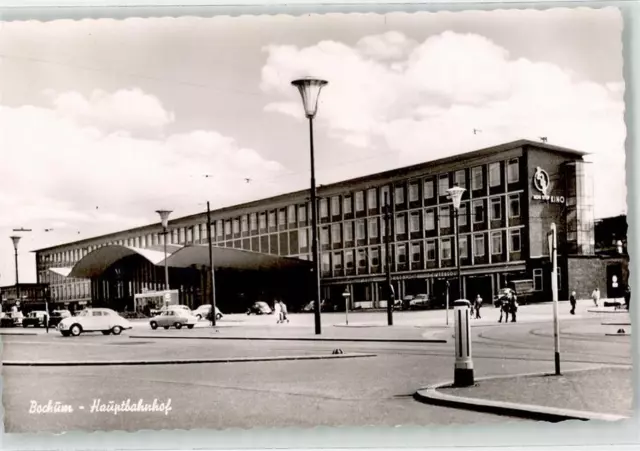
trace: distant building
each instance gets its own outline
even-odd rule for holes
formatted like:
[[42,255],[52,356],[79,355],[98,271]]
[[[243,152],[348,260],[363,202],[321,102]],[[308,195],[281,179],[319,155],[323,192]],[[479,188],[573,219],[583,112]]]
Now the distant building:
[[[45,302],[49,300],[49,289],[48,284],[32,283],[20,283],[19,286],[13,285],[0,287],[0,300],[2,304],[2,310],[7,311],[19,302],[19,306],[24,310],[32,310],[44,308]],[[18,298],[18,286],[19,292],[20,298]]]
[[[587,297],[595,284],[603,289],[609,277],[607,260],[596,256],[592,182],[583,152],[525,140],[323,186],[318,189],[319,243],[322,298],[340,303],[345,288],[350,289],[352,307],[380,307],[384,306],[385,264],[385,212],[389,206],[392,280],[398,297],[423,293],[442,298],[448,290],[449,298],[482,296],[486,300],[514,281],[529,281],[538,301],[551,300],[550,262],[547,236],[552,222],[557,224],[558,238],[560,299],[567,299],[570,288]],[[50,284],[52,299],[63,303],[86,302],[132,308],[134,294],[163,288],[163,241],[169,243],[170,288],[180,290],[181,302],[194,306],[208,301],[210,290],[205,246],[210,236],[215,247],[216,270],[258,268],[257,261],[270,261],[261,268],[276,270],[285,264],[300,265],[308,275],[311,244],[309,191],[304,190],[212,211],[212,228],[208,232],[206,212],[171,220],[166,238],[159,223],[35,251],[39,281]],[[260,277],[235,271],[215,280],[227,285],[217,299],[230,311],[241,311],[249,302],[272,296],[288,296],[289,304],[300,305],[311,297],[306,277]],[[465,189],[459,221],[460,243],[455,245],[454,212],[446,191],[457,184]],[[458,293],[456,274],[458,250],[463,281],[462,293]],[[283,294],[282,288],[298,284],[297,288]]]

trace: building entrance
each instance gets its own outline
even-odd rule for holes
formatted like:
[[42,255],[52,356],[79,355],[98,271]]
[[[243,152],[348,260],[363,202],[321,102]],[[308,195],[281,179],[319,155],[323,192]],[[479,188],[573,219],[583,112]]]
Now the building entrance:
[[466,291],[468,300],[473,302],[479,293],[483,301],[483,306],[491,305],[493,302],[492,279],[492,275],[487,275],[485,276],[472,276],[467,278],[467,287]]

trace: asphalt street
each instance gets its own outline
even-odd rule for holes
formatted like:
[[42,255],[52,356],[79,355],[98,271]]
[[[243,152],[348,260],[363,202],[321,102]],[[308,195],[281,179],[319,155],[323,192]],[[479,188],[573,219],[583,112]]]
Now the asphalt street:
[[[403,312],[396,314],[396,325],[392,328],[381,326],[386,318],[384,312],[350,314],[350,327],[344,327],[344,314],[323,314],[324,335],[346,340],[337,342],[298,341],[295,337],[314,337],[312,315],[291,315],[291,324],[277,325],[272,317],[248,317],[244,315],[228,315],[215,330],[203,322],[194,330],[151,331],[145,322],[117,337],[91,333],[63,339],[58,332],[3,336],[3,362],[22,360],[132,360],[166,358],[272,357],[277,356],[328,355],[338,347],[346,353],[372,353],[377,356],[355,359],[168,365],[45,367],[4,366],[3,371],[3,397],[6,432],[93,430],[112,430],[280,427],[293,426],[301,427],[353,425],[421,425],[491,423],[519,420],[457,409],[425,405],[412,399],[414,391],[427,385],[452,379],[454,360],[452,330],[444,327],[444,312]],[[478,376],[553,371],[553,339],[549,305],[522,307],[519,323],[497,324],[497,311],[485,309],[482,320],[475,321],[472,328],[475,371]],[[603,316],[584,311],[574,317],[563,312],[561,334],[563,368],[586,368],[604,364],[627,367],[631,365],[631,337],[605,337],[612,327],[602,325]],[[141,399],[146,403],[170,404],[170,412],[91,412],[92,406],[112,402],[119,404],[129,399],[132,404]],[[349,337],[380,337],[438,337],[448,339],[448,343],[350,342]],[[34,405],[44,405],[50,401],[72,406],[73,413],[29,413]],[[283,341],[260,340],[215,340],[208,337],[234,338],[235,334],[242,337],[253,336],[291,338]]]

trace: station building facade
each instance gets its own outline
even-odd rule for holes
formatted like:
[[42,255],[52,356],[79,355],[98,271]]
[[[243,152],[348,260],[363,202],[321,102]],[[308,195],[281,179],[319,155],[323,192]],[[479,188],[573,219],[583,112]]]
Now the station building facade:
[[[570,286],[592,287],[597,281],[581,280],[581,267],[590,265],[595,255],[593,188],[584,152],[526,140],[521,140],[493,147],[319,187],[318,191],[319,249],[323,299],[339,300],[346,287],[350,290],[352,307],[384,307],[386,212],[391,217],[389,230],[392,281],[397,297],[422,293],[429,295],[472,298],[479,294],[486,300],[514,281],[529,280],[540,300],[551,300],[549,252],[547,235],[553,222],[558,231],[559,279],[560,299],[567,299]],[[208,232],[206,213],[170,220],[167,242],[174,246],[207,244],[209,236],[215,246],[305,260],[311,260],[310,202],[308,189],[211,211],[212,227]],[[38,282],[50,284],[51,299],[60,302],[86,301],[105,294],[95,287],[97,279],[70,279],[68,270],[99,247],[118,245],[141,249],[161,247],[164,237],[160,223],[43,249],[37,250]],[[454,209],[446,191],[456,184],[466,189],[459,213],[459,246],[455,246]],[[129,289],[131,295],[141,289],[162,289],[161,268],[155,268],[153,281]],[[460,255],[463,293],[457,293],[457,251]]]

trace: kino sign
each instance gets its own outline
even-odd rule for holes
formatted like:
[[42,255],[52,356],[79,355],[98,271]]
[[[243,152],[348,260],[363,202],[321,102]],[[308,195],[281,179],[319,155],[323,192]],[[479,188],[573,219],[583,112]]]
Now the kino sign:
[[535,194],[531,197],[535,200],[545,201],[550,203],[559,204],[565,204],[565,196],[552,196],[547,193],[550,187],[550,179],[548,173],[539,167],[536,167],[536,171],[533,178],[533,182],[534,186],[541,194]]

